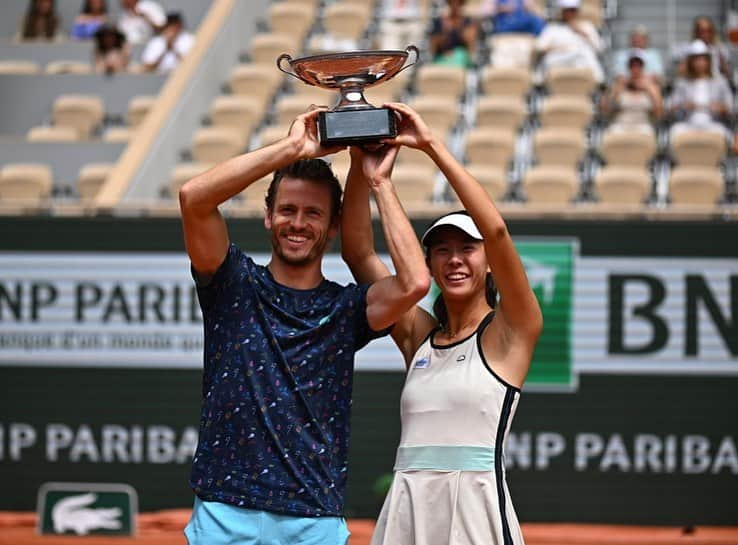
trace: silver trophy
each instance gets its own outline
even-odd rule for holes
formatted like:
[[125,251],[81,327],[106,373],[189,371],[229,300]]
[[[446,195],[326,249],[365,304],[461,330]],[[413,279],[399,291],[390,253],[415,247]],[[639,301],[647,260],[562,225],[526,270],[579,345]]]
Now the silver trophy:
[[[364,89],[381,83],[417,63],[419,56],[418,48],[410,44],[405,50],[369,50],[315,55],[294,59],[288,54],[279,55],[276,66],[283,72],[300,80],[306,84],[340,92],[339,100],[332,110],[319,113],[318,122],[321,145],[353,145],[375,142],[382,139],[396,137],[395,114],[389,108],[377,108],[368,103],[363,94]],[[410,53],[414,53],[414,60],[406,64]],[[289,70],[285,70],[282,65],[285,61],[289,63]]]

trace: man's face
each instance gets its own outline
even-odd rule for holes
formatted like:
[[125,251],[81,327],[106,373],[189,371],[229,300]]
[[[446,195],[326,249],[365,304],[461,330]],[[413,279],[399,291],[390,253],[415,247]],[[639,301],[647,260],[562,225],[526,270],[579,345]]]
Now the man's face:
[[265,219],[265,227],[271,231],[271,241],[274,255],[292,266],[304,266],[321,259],[329,242],[337,235],[338,222],[331,223],[331,193],[328,186],[314,182],[285,176],[279,183],[272,210],[268,210]]
[[635,48],[642,49],[648,49],[648,36],[644,34],[640,33],[635,33],[631,35],[631,46]]

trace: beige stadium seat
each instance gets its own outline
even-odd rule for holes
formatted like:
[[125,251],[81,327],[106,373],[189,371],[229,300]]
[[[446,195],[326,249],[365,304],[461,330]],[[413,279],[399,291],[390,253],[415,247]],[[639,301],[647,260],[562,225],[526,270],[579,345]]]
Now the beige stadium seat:
[[502,34],[494,34],[489,38],[488,43],[491,50],[490,64],[493,66],[508,67],[512,66],[530,69],[533,61],[534,55],[535,37],[529,34],[521,33],[504,33]]
[[319,105],[324,105],[329,107],[333,107],[339,99],[339,92],[332,91],[294,81],[292,88],[296,97],[299,96],[304,102],[306,109],[312,104]]
[[85,62],[69,60],[60,60],[54,61],[46,65],[45,72],[48,74],[72,74],[83,75],[92,73],[92,67],[89,62]]
[[436,172],[432,166],[423,164],[397,164],[393,171],[392,177],[393,183],[399,199],[403,204],[428,202],[432,200]]
[[442,96],[457,99],[461,96],[465,87],[466,73],[465,69],[458,67],[430,64],[426,64],[417,69],[415,86],[416,90],[419,95],[429,95]]
[[601,28],[604,16],[601,0],[597,0],[589,2],[585,0],[582,3],[580,9],[580,17],[584,20],[591,22],[597,29]]
[[489,127],[472,129],[467,135],[465,149],[465,154],[467,162],[474,164],[482,164],[506,169],[514,154],[515,146],[515,134],[511,131],[502,129],[490,128]]
[[722,195],[724,190],[724,181],[721,173],[716,167],[692,166],[678,167],[672,171],[669,183],[669,192],[671,203],[677,205],[714,205]]
[[585,139],[582,131],[563,128],[541,128],[534,134],[533,143],[534,154],[538,165],[555,165],[565,167],[575,168],[584,155],[585,149]]
[[271,3],[268,9],[267,16],[270,30],[273,32],[292,35],[300,42],[304,39],[314,22],[316,10],[314,6],[304,4],[281,2]]
[[263,147],[274,143],[287,136],[290,128],[289,124],[284,125],[276,125],[264,127],[259,134],[260,138],[259,139],[260,142],[258,147]]
[[285,95],[279,99],[275,105],[277,124],[289,126],[296,117],[306,112],[312,103],[305,99],[307,98],[300,95]]
[[127,115],[128,119],[128,125],[132,128],[136,128],[141,124],[152,107],[157,97],[155,96],[143,95],[139,95],[131,98],[128,103]]
[[135,133],[135,129],[131,129],[130,127],[109,127],[104,133],[102,137],[103,141],[110,143],[126,143],[130,141]]
[[610,204],[642,204],[649,195],[652,183],[650,173],[641,166],[618,166],[607,166],[601,169],[595,177],[595,189],[600,202]]
[[530,70],[523,68],[512,66],[486,66],[483,70],[481,79],[482,89],[486,95],[521,97],[525,97],[530,87],[531,81],[531,75]]
[[671,143],[671,148],[673,156],[678,165],[683,166],[716,166],[722,158],[725,152],[726,146],[725,140],[722,134],[716,132],[694,131],[679,133],[674,137]]
[[244,140],[249,138],[253,130],[260,122],[264,114],[260,104],[257,100],[241,95],[223,95],[215,98],[210,107],[209,112],[210,120],[213,126],[222,127],[229,127],[241,132]]
[[283,80],[283,74],[275,69],[274,65],[251,63],[238,65],[231,71],[229,81],[229,86],[232,93],[247,96],[259,101],[263,109],[266,109]]
[[77,191],[82,201],[89,201],[94,199],[105,182],[115,165],[114,163],[91,163],[85,165],[80,169],[77,181]]
[[244,199],[248,202],[266,206],[265,205],[265,198],[270,184],[273,178],[273,173],[270,173],[249,185],[246,189],[239,194],[240,198]]
[[38,126],[30,129],[25,138],[30,142],[67,142],[80,140],[77,130],[71,127],[57,126]]
[[652,159],[656,150],[656,141],[655,136],[639,132],[613,131],[609,131],[604,134],[602,141],[600,152],[608,166],[622,166],[643,167],[647,166]]
[[458,122],[459,114],[459,105],[458,100],[450,98],[435,96],[416,96],[410,101],[409,105],[417,111],[431,129],[437,131],[445,136]]
[[365,98],[372,104],[378,107],[385,102],[390,102],[399,100],[407,87],[410,77],[410,69],[399,73],[398,75],[375,86],[369,88],[365,90]]
[[276,70],[275,65],[276,61],[281,54],[286,53],[294,57],[299,48],[297,37],[289,34],[273,33],[262,33],[254,35],[250,42],[249,53],[253,63],[269,65],[271,69]]
[[[504,197],[508,189],[508,182],[505,169],[492,166],[485,164],[477,164],[471,163],[465,167],[469,173],[474,177],[487,192],[493,200],[498,201]],[[455,197],[455,193],[451,190],[449,193]]]
[[545,204],[568,204],[576,194],[579,186],[577,173],[575,169],[554,165],[542,165],[531,168],[525,173],[522,184],[528,203]]
[[246,145],[246,141],[240,131],[235,130],[229,127],[205,127],[195,131],[192,140],[192,156],[195,162],[206,163],[218,163],[235,156],[243,152]]
[[55,125],[72,127],[76,129],[81,139],[85,139],[89,138],[92,132],[103,120],[105,109],[103,101],[99,96],[91,95],[85,95],[69,94],[60,96],[54,101],[53,108],[53,120]]
[[584,67],[572,67],[556,66],[550,68],[547,73],[545,79],[545,85],[551,95],[589,95],[595,90],[596,82],[591,69]]
[[539,118],[543,127],[565,127],[574,129],[583,130],[590,123],[593,113],[592,104],[588,98],[579,96],[559,95],[554,95],[545,99],[542,106]]
[[211,163],[181,163],[172,168],[168,188],[169,193],[172,198],[178,198],[179,189],[189,180],[204,172],[214,165]]
[[16,60],[9,60],[0,60],[0,75],[10,75],[33,74],[37,74],[41,72],[41,67],[36,61]]
[[330,5],[324,8],[323,17],[323,23],[326,33],[337,38],[342,39],[359,40],[366,28],[370,18],[371,13],[369,7],[365,4],[356,4],[350,3],[338,2]]
[[25,204],[37,204],[50,196],[53,184],[52,172],[49,166],[43,164],[29,163],[11,163],[4,166],[0,171],[0,201],[21,202]]
[[519,97],[497,96],[489,96],[479,98],[476,108],[476,126],[481,127],[490,127],[517,132],[526,117],[526,107],[523,99]]

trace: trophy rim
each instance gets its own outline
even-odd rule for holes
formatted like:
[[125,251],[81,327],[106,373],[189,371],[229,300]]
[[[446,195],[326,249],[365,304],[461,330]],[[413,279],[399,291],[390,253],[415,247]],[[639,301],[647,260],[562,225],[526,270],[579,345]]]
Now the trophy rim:
[[313,55],[309,55],[295,58],[291,58],[287,61],[292,65],[293,63],[304,62],[310,60],[325,60],[347,58],[364,57],[381,55],[386,56],[406,57],[410,54],[407,50],[391,49],[377,49],[373,50],[358,50],[342,52],[324,53]]
[[[286,54],[282,55],[277,61],[277,65],[282,71],[299,79],[307,84],[330,90],[339,90],[351,88],[358,88],[365,89],[376,85],[393,77],[403,70],[406,62],[412,49],[403,50],[389,49],[376,49],[372,50],[357,50],[341,52],[324,53],[293,58]],[[375,60],[364,65],[368,69],[374,66],[382,66],[383,73],[374,81],[367,81],[359,83],[349,82],[351,74],[346,74],[347,78],[346,83],[327,83],[321,80],[321,74],[331,73],[316,68],[317,65],[335,62],[348,61],[357,61],[360,65],[362,59]],[[292,72],[286,72],[280,65],[281,60],[287,60]]]

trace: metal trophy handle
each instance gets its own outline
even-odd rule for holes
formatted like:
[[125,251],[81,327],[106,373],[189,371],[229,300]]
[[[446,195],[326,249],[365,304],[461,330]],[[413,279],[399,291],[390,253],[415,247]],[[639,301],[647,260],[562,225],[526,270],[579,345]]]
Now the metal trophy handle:
[[[312,85],[312,83],[306,81],[301,78],[292,71],[285,70],[282,66],[282,63],[285,59],[289,63],[293,60],[292,56],[286,53],[283,53],[277,58],[276,63],[278,69],[284,73],[297,79],[307,84]],[[290,63],[290,68],[293,66]]]
[[410,53],[414,53],[414,58],[412,62],[406,64],[397,72],[398,74],[406,69],[411,67],[418,63],[420,54],[419,53],[419,49],[414,45],[408,45],[405,50],[408,55],[408,59]]

